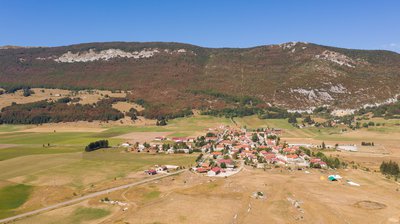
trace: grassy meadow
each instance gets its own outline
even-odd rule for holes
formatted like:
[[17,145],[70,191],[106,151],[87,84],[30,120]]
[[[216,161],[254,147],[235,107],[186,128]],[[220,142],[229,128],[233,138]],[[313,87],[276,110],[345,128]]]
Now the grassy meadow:
[[15,185],[11,185],[0,188],[0,217],[6,217],[14,214],[13,210],[19,207],[27,201],[31,191],[32,191],[32,186],[21,184],[17,184]]

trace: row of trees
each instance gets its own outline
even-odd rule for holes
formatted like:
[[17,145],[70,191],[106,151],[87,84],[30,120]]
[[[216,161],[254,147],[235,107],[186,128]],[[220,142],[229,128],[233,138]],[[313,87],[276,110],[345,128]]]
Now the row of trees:
[[85,148],[85,151],[88,152],[94,151],[102,148],[107,148],[109,147],[109,143],[108,140],[101,140],[93,142],[92,142],[88,144]]
[[6,93],[14,93],[19,90],[23,90],[23,96],[26,97],[31,95],[35,93],[34,92],[29,86],[20,85],[16,85],[14,86],[4,86],[5,91],[1,90],[0,93],[0,95]]
[[166,120],[171,119],[190,116],[194,114],[190,108],[178,109],[174,108],[169,105],[160,104],[154,105],[152,105],[145,103],[145,110],[138,112],[137,115],[142,116],[149,119],[156,119],[160,120],[161,118],[168,119]]
[[301,114],[297,113],[290,113],[286,110],[281,108],[274,107],[262,108],[257,107],[239,106],[240,107],[232,108],[227,108],[216,110],[211,110],[213,109],[202,111],[203,116],[204,115],[209,115],[229,118],[236,117],[242,117],[246,116],[257,115],[261,119],[274,119],[287,118],[291,116],[297,117],[301,117]]
[[239,107],[237,108],[226,108],[219,110],[210,110],[202,111],[201,114],[206,115],[207,115],[230,118],[235,117],[239,117],[250,116],[255,114],[259,111],[257,108],[243,107]]

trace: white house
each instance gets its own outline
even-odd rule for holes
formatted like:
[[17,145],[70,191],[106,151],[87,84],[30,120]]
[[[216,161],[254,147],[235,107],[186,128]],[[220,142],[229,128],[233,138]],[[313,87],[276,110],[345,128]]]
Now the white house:
[[121,147],[129,147],[131,145],[128,143],[123,143],[122,142]]
[[339,145],[337,148],[337,150],[349,151],[353,152],[357,152],[358,150],[357,146],[355,145]]

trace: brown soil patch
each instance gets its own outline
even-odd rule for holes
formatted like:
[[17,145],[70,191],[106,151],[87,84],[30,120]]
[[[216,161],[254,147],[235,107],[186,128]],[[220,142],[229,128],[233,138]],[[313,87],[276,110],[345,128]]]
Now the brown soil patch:
[[112,105],[115,109],[119,110],[124,113],[129,111],[132,108],[136,109],[137,111],[141,111],[145,109],[141,106],[137,104],[129,102],[118,102]]
[[366,201],[360,201],[354,204],[355,207],[364,209],[369,210],[377,210],[386,208],[387,206],[384,204],[377,202],[365,200]]
[[[0,109],[4,107],[9,106],[14,102],[20,104],[29,103],[38,101],[52,99],[56,99],[54,100],[70,95],[70,91],[68,90],[54,89],[53,89],[32,88],[32,89],[35,93],[30,96],[26,97],[23,96],[23,92],[24,91],[20,90],[14,93],[8,94],[4,94],[0,95]],[[44,90],[44,92],[41,91]]]
[[3,149],[13,147],[17,145],[13,144],[0,144],[0,149]]

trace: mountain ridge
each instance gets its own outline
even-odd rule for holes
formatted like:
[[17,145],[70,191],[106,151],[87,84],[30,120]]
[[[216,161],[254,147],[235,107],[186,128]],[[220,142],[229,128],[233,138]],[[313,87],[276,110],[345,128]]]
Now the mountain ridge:
[[[291,42],[273,45],[265,45],[248,48],[207,48],[194,45],[174,42],[97,42],[55,47],[44,47],[0,49],[0,82],[3,86],[12,85],[28,85],[34,87],[69,88],[91,88],[132,90],[132,99],[142,99],[156,108],[166,107],[175,110],[187,108],[197,109],[234,107],[235,104],[215,95],[221,94],[236,97],[251,97],[259,100],[263,105],[275,105],[289,109],[306,109],[326,105],[339,109],[355,109],[367,104],[373,104],[393,98],[400,93],[400,54],[384,50],[357,50],[327,46],[303,42]],[[198,91],[195,95],[191,90]]]
[[328,45],[314,43],[310,42],[300,41],[292,41],[280,43],[272,44],[264,44],[246,47],[208,47],[195,44],[179,42],[169,41],[147,41],[143,42],[137,41],[108,41],[110,42],[94,41],[96,42],[91,42],[75,43],[63,45],[51,46],[32,46],[10,45],[0,45],[0,50],[5,49],[12,49],[45,48],[54,48],[73,47],[83,45],[89,45],[109,43],[130,44],[175,44],[186,45],[200,48],[209,49],[249,49],[261,47],[275,46],[287,44],[292,43],[300,43],[311,44],[319,46],[328,48],[332,48],[346,50],[364,51],[377,52],[388,52],[400,55],[400,53],[398,52],[385,49],[362,49],[356,48],[336,47]]

